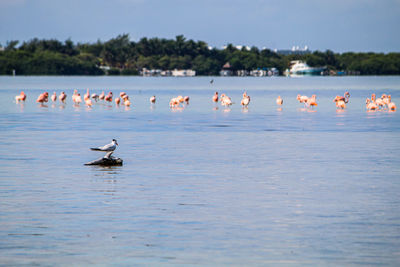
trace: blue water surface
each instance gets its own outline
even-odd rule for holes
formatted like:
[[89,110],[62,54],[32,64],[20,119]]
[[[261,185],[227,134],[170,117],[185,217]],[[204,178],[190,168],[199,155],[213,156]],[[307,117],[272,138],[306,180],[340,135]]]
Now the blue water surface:
[[[0,78],[0,266],[84,266],[181,265],[219,266],[223,265],[252,266],[352,266],[361,265],[398,266],[400,259],[400,118],[399,112],[378,111],[369,113],[365,109],[365,99],[372,94],[391,94],[393,103],[400,104],[400,77],[368,77],[236,78],[206,77],[184,78],[100,77],[4,77]],[[77,88],[83,96],[87,88],[96,93],[112,91],[117,95],[124,90],[131,98],[131,108],[98,102],[89,109],[83,105],[75,106],[71,100],[72,91]],[[89,147],[105,145],[115,137],[120,144],[114,154],[124,160],[124,166],[108,168],[82,165],[102,156],[101,152],[90,151]],[[66,104],[54,103],[39,104],[34,101],[44,91],[59,93],[64,90],[68,96]],[[215,91],[229,95],[235,103],[229,109],[215,104],[210,100]],[[314,110],[308,110],[296,100],[297,94],[308,95],[316,94],[318,105]],[[346,111],[337,111],[332,98],[349,90],[351,96]],[[169,99],[179,95],[190,95],[190,104],[183,108],[169,109]],[[252,98],[248,109],[240,107],[240,98],[245,89]],[[22,90],[28,95],[26,103],[15,103],[14,98]],[[278,109],[274,101],[279,94],[285,100],[282,109]],[[148,103],[151,95],[158,97],[155,106]]]

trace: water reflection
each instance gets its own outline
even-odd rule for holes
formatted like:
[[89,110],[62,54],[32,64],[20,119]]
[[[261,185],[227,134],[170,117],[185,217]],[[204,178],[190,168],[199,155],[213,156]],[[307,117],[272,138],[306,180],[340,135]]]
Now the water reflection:
[[93,173],[94,177],[100,178],[104,181],[111,183],[115,183],[117,182],[117,178],[122,174],[123,166],[108,166],[92,165],[94,166],[90,166]]
[[40,108],[48,108],[48,105],[41,103],[39,105]]
[[25,103],[21,101],[19,102],[17,102],[17,104],[19,107],[20,112],[23,112],[25,107]]
[[336,113],[337,117],[343,117],[343,115],[348,111],[345,109],[336,109]]
[[181,112],[186,108],[179,106],[175,106],[177,107],[172,107],[170,108],[171,112]]
[[81,107],[79,103],[74,103],[73,105],[74,111],[78,112],[79,110],[80,112]]

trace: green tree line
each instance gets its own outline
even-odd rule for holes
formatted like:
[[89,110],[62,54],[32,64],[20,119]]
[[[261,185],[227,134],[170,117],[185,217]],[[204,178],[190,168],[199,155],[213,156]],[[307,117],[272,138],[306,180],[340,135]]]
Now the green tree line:
[[302,55],[280,55],[268,49],[261,50],[256,47],[237,49],[231,43],[224,49],[209,48],[207,42],[188,40],[181,34],[174,39],[142,38],[137,42],[131,41],[128,34],[123,34],[104,42],[100,41],[93,43],[74,43],[69,39],[64,42],[56,40],[40,40],[36,38],[22,43],[18,41],[9,41],[0,51],[0,75],[10,75],[14,71],[19,75],[101,75],[106,74],[102,66],[110,67],[107,74],[137,75],[143,68],[168,70],[177,69],[194,69],[198,75],[218,75],[224,64],[229,62],[232,71],[276,67],[281,73],[288,68],[291,60],[304,60],[311,66],[324,66],[333,71],[356,71],[363,75],[400,75],[400,53],[335,53],[329,50],[324,52],[318,51]]

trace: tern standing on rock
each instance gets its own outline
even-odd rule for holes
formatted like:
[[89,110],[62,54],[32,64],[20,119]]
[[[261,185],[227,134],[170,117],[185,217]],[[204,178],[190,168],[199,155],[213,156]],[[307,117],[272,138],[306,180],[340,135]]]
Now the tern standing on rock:
[[112,142],[109,144],[105,145],[101,147],[94,148],[90,148],[91,150],[98,151],[102,151],[106,152],[113,151],[117,148],[116,147],[118,144],[116,139],[112,139]]

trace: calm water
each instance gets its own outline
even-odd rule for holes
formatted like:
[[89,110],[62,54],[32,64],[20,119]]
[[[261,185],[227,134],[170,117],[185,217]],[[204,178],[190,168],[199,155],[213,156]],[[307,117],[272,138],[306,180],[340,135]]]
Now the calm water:
[[[400,259],[400,112],[365,112],[365,98],[373,92],[391,94],[393,102],[400,105],[400,77],[362,77],[260,78],[213,78],[215,83],[209,84],[210,78],[72,77],[0,77],[0,266],[64,266],[201,265],[346,266],[363,265],[398,266]],[[98,94],[103,90],[126,91],[134,104],[129,109],[98,103],[90,109],[72,105],[71,96],[75,87],[83,95],[87,87]],[[83,166],[84,163],[102,156],[100,152],[90,151],[88,147],[99,146],[109,142],[115,137],[120,145],[114,154],[124,159],[124,166],[111,168]],[[34,102],[43,90],[68,93],[67,105],[49,103],[43,107]],[[218,108],[210,101],[215,90],[227,93],[236,103],[230,109]],[[297,93],[308,95],[317,94],[318,106],[315,112],[306,112],[296,100]],[[182,110],[171,110],[168,106],[169,99],[178,95],[190,95],[191,104]],[[337,113],[332,98],[347,91],[352,95],[347,110]],[[244,88],[252,98],[249,108],[244,111],[239,104]],[[29,96],[25,104],[13,104],[13,98],[23,89]],[[284,100],[283,110],[277,110],[274,100],[279,94]],[[152,107],[147,99],[154,94],[158,102]]]

